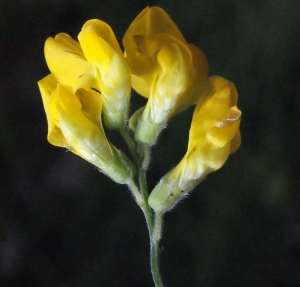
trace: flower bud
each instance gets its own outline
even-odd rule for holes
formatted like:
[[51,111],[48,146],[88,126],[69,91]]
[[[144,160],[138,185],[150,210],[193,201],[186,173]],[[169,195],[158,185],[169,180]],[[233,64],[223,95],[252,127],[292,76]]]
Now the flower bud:
[[185,194],[191,190],[210,173],[222,167],[226,161],[230,153],[234,152],[240,145],[240,135],[239,128],[241,116],[241,111],[236,107],[238,95],[235,87],[232,83],[221,77],[214,76],[210,78],[209,84],[206,91],[207,95],[206,99],[197,104],[192,120],[189,138],[188,149],[186,154],[178,165],[166,175],[162,179],[154,189],[149,198],[149,205],[156,211],[164,212],[173,207]]
[[64,147],[96,166],[103,172],[112,178],[116,182],[125,184],[133,177],[135,171],[132,164],[124,155],[108,142],[103,129],[101,117],[102,105],[102,99],[99,93],[82,89],[78,90],[76,94],[74,94],[57,82],[53,73],[38,82],[43,101],[48,123],[48,141],[52,144],[56,146]]

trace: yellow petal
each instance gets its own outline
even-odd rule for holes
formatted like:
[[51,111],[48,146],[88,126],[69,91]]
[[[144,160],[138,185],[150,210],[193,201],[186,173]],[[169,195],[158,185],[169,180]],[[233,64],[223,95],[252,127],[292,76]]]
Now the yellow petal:
[[50,74],[38,82],[38,84],[42,97],[44,107],[48,124],[48,133],[47,137],[49,142],[55,146],[66,147],[67,145],[66,141],[59,127],[58,123],[57,114],[53,119],[53,111],[51,107],[56,106],[55,100],[57,99],[56,94],[57,80],[53,74]]
[[112,98],[120,98],[124,97],[124,94],[129,93],[130,89],[130,72],[129,68],[122,55],[121,56],[114,50],[112,46],[103,39],[97,35],[93,28],[89,26],[79,34],[79,38],[83,49],[88,61],[97,67],[100,73],[101,77],[101,84],[100,88],[101,92],[105,94],[106,89],[108,93]]
[[89,28],[93,30],[97,35],[97,36],[101,38],[111,46],[120,56],[123,55],[118,42],[111,27],[106,23],[100,20],[96,19],[93,19],[88,21],[82,26],[82,31]]
[[[132,74],[142,78],[143,82],[142,84],[146,83],[148,86],[149,92],[160,70],[159,66],[156,60],[157,54],[163,43],[159,43],[156,38],[156,36],[151,36],[151,37],[144,35],[135,35],[131,44],[133,45],[129,51],[125,45],[126,53],[126,59],[130,67]],[[145,90],[145,88],[138,85],[142,82],[132,82],[134,90],[136,90],[139,94],[139,90]]]
[[241,115],[241,111],[235,106],[228,110],[228,112],[226,116],[222,121],[218,122],[216,126],[215,126],[207,132],[207,137],[209,141],[213,143],[216,147],[222,147],[233,139],[238,132],[240,123]]
[[178,96],[185,91],[188,85],[189,78],[188,73],[188,68],[181,51],[178,46],[174,43],[175,44],[166,45],[161,48],[157,56],[157,60],[161,68],[161,71],[154,84],[153,87],[150,98],[147,104],[151,106],[152,116],[153,121],[157,123],[165,122],[165,121],[169,114],[176,104]]
[[[78,37],[85,55],[88,61],[97,68],[99,75],[100,90],[103,97],[103,109],[106,125],[110,128],[122,128],[125,124],[130,97],[131,89],[131,83],[130,70],[126,62],[122,53],[114,48],[116,41],[112,31],[109,38],[105,33],[105,38],[102,38],[98,33],[100,24],[103,23],[105,30],[110,29],[108,25],[103,22],[99,21],[98,26],[94,23],[96,21],[84,26]],[[106,37],[110,41],[110,43],[105,40]]]
[[42,80],[38,81],[38,84],[41,94],[44,107],[44,108],[46,112],[47,113],[51,97],[51,95],[56,88],[58,83],[54,75],[55,74],[50,74],[45,77]]
[[61,85],[58,85],[57,91],[58,97],[57,108],[59,121],[61,130],[68,144],[68,147],[74,149],[76,153],[88,161],[94,163],[96,159],[95,156],[96,155],[105,160],[113,160],[112,152],[105,135],[103,129],[95,124],[86,117],[85,116],[82,111],[82,105],[77,97],[71,93]]
[[[89,24],[91,25],[86,24],[81,31],[78,36],[79,40],[85,56],[88,61],[92,64],[98,65],[103,69],[108,70],[111,63],[112,59],[115,55],[117,53],[113,46],[98,34],[95,25]],[[104,25],[106,23],[100,22]],[[109,27],[107,24],[105,27]]]
[[58,89],[56,88],[53,92],[51,96],[51,100],[49,104],[49,110],[48,115],[49,113],[48,129],[48,133],[47,138],[49,142],[50,143],[56,146],[68,148],[68,144],[66,139],[61,130],[58,114],[57,108],[58,100]]
[[187,153],[186,157],[186,161],[182,167],[182,173],[180,183],[180,190],[187,190],[189,189],[204,178],[210,173],[219,169],[223,166],[227,159],[229,155],[230,149],[230,142],[221,148],[215,148],[215,146],[207,140],[203,139],[194,147],[194,149]]
[[208,73],[209,69],[207,60],[203,52],[197,47],[188,43],[188,47],[192,56],[192,60],[195,73],[194,77],[191,84],[184,93],[181,94],[171,115],[171,117],[185,110],[192,105],[199,103],[199,106],[203,102],[206,96],[203,92],[208,80]]
[[215,76],[209,78],[210,82],[207,88],[207,95],[205,100],[202,104],[202,101],[196,106],[191,125],[189,143],[189,147],[194,146],[202,135],[221,122],[225,120],[229,109],[232,107],[232,104],[236,105],[237,98],[237,94],[235,86],[230,82],[223,78]]
[[234,153],[240,146],[241,144],[241,134],[239,130],[233,139],[232,139],[231,143],[230,154]]
[[[132,54],[126,50],[126,57],[131,69],[131,73],[143,79],[143,82],[139,81],[133,82],[133,88],[138,92],[140,90],[145,91],[145,87],[141,87],[138,85],[146,83],[149,87],[148,89],[150,90],[158,75],[164,70],[173,65],[172,61],[175,60],[172,52],[169,56],[167,52],[162,51],[162,49],[166,50],[166,48],[174,45],[178,46],[185,63],[190,74],[193,78],[194,72],[192,61],[192,56],[187,44],[166,34],[158,34],[149,36],[145,35],[135,35],[133,39],[135,44],[134,49]],[[163,58],[162,54],[167,55]],[[172,51],[172,47],[168,49]],[[146,93],[142,93],[143,96]]]
[[88,63],[84,56],[79,43],[66,34],[60,33],[54,38],[49,37],[46,41],[44,49],[46,61],[49,68],[51,72],[55,75],[58,82],[68,88],[74,95],[79,88],[85,88],[87,89],[92,88],[99,89],[94,70],[90,63]]
[[[143,80],[150,86],[154,81],[158,72],[156,63],[153,60],[153,55],[155,58],[155,52],[160,48],[154,43],[149,46],[149,42],[145,42],[148,36],[152,37],[158,34],[163,34],[168,36],[171,38],[185,43],[185,40],[181,32],[176,25],[165,11],[158,7],[147,7],[133,20],[126,32],[123,39],[123,45],[125,49],[125,56],[130,66],[132,73],[138,76],[142,76]],[[138,86],[139,82],[133,82],[133,88],[139,93],[141,90],[141,95],[145,96],[149,94],[144,92],[146,88]],[[147,54],[143,52],[143,47],[147,46]]]
[[86,117],[97,125],[102,127],[102,97],[100,93],[93,91],[89,91],[81,89],[77,91],[76,95],[78,98],[81,104],[82,108],[82,112],[85,116]]
[[150,88],[146,81],[141,77],[139,77],[133,74],[131,74],[131,84],[133,89],[140,95],[146,98],[149,98],[150,94]]
[[130,25],[124,36],[123,40],[123,44],[127,52],[127,48],[129,51],[135,46],[132,44],[134,35],[146,35],[151,36],[159,33],[163,33],[171,36],[179,40],[184,41],[185,40],[181,32],[176,25],[169,16],[163,9],[153,6],[155,7],[148,7],[143,10],[133,21]]

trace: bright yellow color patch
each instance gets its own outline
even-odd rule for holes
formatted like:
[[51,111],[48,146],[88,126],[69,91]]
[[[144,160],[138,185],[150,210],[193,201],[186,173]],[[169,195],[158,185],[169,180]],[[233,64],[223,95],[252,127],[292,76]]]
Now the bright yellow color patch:
[[68,34],[60,33],[53,38],[51,37],[46,40],[44,49],[46,61],[49,69],[55,76],[58,82],[75,94],[78,89],[83,88],[88,89],[92,88],[99,89],[99,79],[94,68],[86,59],[78,42],[72,39]]

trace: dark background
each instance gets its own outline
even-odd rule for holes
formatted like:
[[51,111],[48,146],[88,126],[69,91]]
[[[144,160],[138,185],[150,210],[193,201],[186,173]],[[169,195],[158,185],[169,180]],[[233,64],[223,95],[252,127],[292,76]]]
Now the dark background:
[[[42,53],[45,39],[63,31],[76,38],[86,19],[99,18],[109,23],[120,41],[131,20],[147,5],[158,5],[165,9],[177,24],[189,42],[196,44],[204,51],[210,64],[210,75],[222,75],[235,83],[239,92],[239,107],[244,112],[241,125],[242,145],[221,170],[210,175],[191,195],[165,216],[161,263],[162,275],[166,287],[197,286],[213,287],[234,286],[276,287],[300,286],[300,199],[299,195],[300,93],[300,0],[259,0],[163,1],[39,0],[1,0],[0,5],[0,110],[1,189],[0,194],[0,287],[40,286],[76,287],[113,286],[153,286],[149,266],[149,243],[146,225],[141,212],[125,187],[116,185],[83,160],[64,150],[50,145],[46,141],[47,124],[36,82],[49,73]],[[190,120],[193,110],[191,109],[171,121],[153,151],[153,161],[148,175],[150,189],[185,153]],[[111,134],[114,145],[123,146],[118,136]],[[143,103],[133,94],[133,108]]]

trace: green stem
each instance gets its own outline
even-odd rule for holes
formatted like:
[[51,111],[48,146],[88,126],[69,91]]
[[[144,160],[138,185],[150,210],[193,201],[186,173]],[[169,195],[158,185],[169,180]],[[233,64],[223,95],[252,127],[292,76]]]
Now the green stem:
[[135,199],[138,205],[142,205],[144,201],[144,200],[141,195],[137,187],[133,181],[134,180],[130,181],[127,184],[133,195],[133,196]]
[[161,238],[162,228],[162,213],[156,213],[155,216],[155,223],[152,235],[151,242],[151,251],[150,249],[151,255],[150,253],[151,259],[151,268],[152,276],[154,281],[155,287],[163,287],[163,283],[161,277],[159,269],[159,258],[160,252],[159,243]]
[[137,166],[138,170],[138,180],[139,190],[133,180],[128,183],[128,186],[131,190],[138,204],[142,210],[146,220],[149,233],[150,243],[150,251],[151,271],[155,287],[163,287],[161,276],[159,270],[159,244],[161,236],[162,228],[162,213],[155,213],[155,222],[154,219],[154,215],[152,210],[148,203],[148,198],[149,196],[146,179],[146,171],[149,165],[150,159],[150,149],[148,145],[137,144],[130,135],[126,129],[121,129],[123,130],[119,130],[132,154],[134,160]]
[[150,149],[149,145],[144,144],[143,147],[144,155],[143,159],[142,166],[144,170],[147,170],[150,163]]
[[[146,172],[144,168],[143,164],[139,165],[138,174],[138,179],[141,195],[144,200],[143,204],[140,205],[143,211],[147,224],[149,232],[150,244],[150,251],[151,271],[155,287],[163,287],[163,285],[159,269],[159,255],[160,251],[159,248],[159,244],[161,236],[162,228],[162,213],[156,213],[155,218],[155,224],[154,221],[154,216],[153,212],[148,203],[148,199],[149,195],[146,180]],[[149,153],[146,152],[144,159],[141,163],[145,163],[145,157],[149,157]]]
[[141,193],[142,197],[147,201],[149,196],[148,191],[146,179],[146,174],[145,170],[140,167],[139,166],[138,175],[138,180]]
[[128,131],[124,128],[119,130],[120,133],[124,139],[137,165],[139,161],[136,151],[136,144],[132,137],[130,135]]

